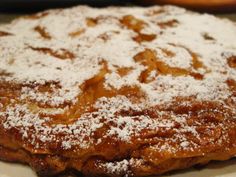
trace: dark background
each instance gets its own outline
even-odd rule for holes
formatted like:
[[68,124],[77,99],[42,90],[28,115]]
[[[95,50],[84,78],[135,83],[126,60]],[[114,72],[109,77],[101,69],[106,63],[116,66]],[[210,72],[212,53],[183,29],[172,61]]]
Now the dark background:
[[8,11],[17,12],[28,11],[28,12],[32,11],[37,11],[48,8],[54,8],[67,7],[80,4],[86,4],[92,6],[100,6],[98,7],[113,5],[125,5],[130,4],[131,1],[127,0],[0,0],[0,11],[4,12],[10,12]]
[[[85,4],[93,6],[99,6],[120,5],[128,5],[132,4],[139,5],[145,5],[153,3],[165,4],[167,0],[0,0],[0,11],[4,12],[4,11],[8,12],[11,11],[15,12],[30,11],[37,11],[48,8],[54,8],[67,7],[79,4]],[[200,5],[202,6],[197,5],[198,3],[195,3],[195,5],[191,5],[187,7],[189,7],[194,9],[194,10],[217,12],[217,13],[232,12],[236,13],[236,0],[231,3],[227,1],[221,0],[220,3],[222,5],[216,5],[218,6],[213,5],[213,0],[204,0],[206,1],[205,5]],[[198,2],[198,0],[194,1]],[[191,3],[192,4],[195,2]]]
[[[81,4],[85,4],[87,5],[99,7],[119,5],[120,6],[144,5],[145,3],[139,4],[141,3],[137,3],[137,0],[0,0],[0,23],[6,23],[19,16],[27,14],[31,14],[40,11],[51,8],[57,8],[68,7]],[[236,6],[232,6],[232,8],[228,9],[215,10],[203,9],[199,10],[202,12],[209,12],[221,17],[226,17],[232,20],[236,20]],[[148,2],[144,0],[143,0],[142,2]]]

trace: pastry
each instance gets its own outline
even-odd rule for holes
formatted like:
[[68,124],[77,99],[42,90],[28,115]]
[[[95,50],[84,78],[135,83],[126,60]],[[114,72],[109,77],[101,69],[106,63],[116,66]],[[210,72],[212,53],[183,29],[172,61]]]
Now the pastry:
[[203,15],[172,6],[155,6],[147,8],[135,7],[111,7],[98,9],[85,6],[80,6],[67,9],[51,10],[20,18],[9,24],[0,26],[0,159],[11,162],[18,162],[30,165],[42,177],[74,172],[86,176],[102,176],[119,177],[156,175],[175,170],[187,168],[199,164],[206,164],[213,160],[226,160],[236,156],[236,26],[233,22],[205,14]]

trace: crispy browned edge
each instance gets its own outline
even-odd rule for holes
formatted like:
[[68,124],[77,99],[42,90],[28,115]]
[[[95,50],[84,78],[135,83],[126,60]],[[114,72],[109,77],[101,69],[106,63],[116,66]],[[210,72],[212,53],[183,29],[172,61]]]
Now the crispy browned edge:
[[[73,169],[60,172],[59,174],[55,173],[55,172],[59,170],[63,162],[62,162],[60,157],[58,156],[42,155],[33,155],[21,149],[19,150],[13,150],[0,146],[0,159],[9,162],[15,162],[19,163],[28,164],[35,170],[40,177],[48,177],[61,175],[66,174],[73,174],[77,176],[84,176],[79,172]],[[223,152],[216,152],[212,153],[207,155],[208,156],[199,157],[195,157],[179,159],[171,159],[168,161],[162,164],[157,168],[161,170],[159,173],[160,174],[164,173],[170,170],[183,169],[199,164],[201,165],[205,165],[206,164],[212,160],[227,160],[231,158],[232,154],[226,154]],[[89,175],[88,172],[92,172],[94,165],[95,164],[90,162],[87,166],[84,167],[84,171],[85,175],[87,170],[87,173],[86,177],[87,176],[109,176],[105,174],[105,173],[98,170],[97,173],[94,171]],[[234,154],[236,153],[236,149],[235,152],[231,152]],[[151,166],[149,166],[149,168],[154,168]],[[170,168],[166,168],[167,165]]]
[[[17,162],[27,164],[31,166],[35,170],[39,176],[45,177],[50,176],[54,176],[59,174],[73,171],[77,172],[80,176],[80,172],[87,176],[100,176],[116,176],[96,167],[100,163],[106,163],[106,160],[102,159],[99,157],[91,157],[90,159],[86,159],[82,164],[81,168],[76,170],[72,164],[80,161],[81,159],[75,159],[63,157],[60,153],[37,154],[33,152],[25,150],[21,145],[25,142],[13,140],[18,136],[8,135],[3,128],[4,127],[0,127],[0,137],[4,137],[0,142],[0,159],[10,162]],[[150,163],[146,163],[139,166],[141,167],[130,167],[131,176],[145,176],[151,174],[161,174],[170,171],[174,170],[187,168],[197,164],[206,164],[210,161],[215,160],[226,160],[236,155],[236,120],[234,119],[227,120],[223,120],[223,126],[230,127],[227,132],[223,132],[229,135],[227,140],[225,140],[229,142],[218,146],[213,144],[210,151],[207,151],[207,147],[201,147],[206,154],[199,156],[194,156],[193,154],[185,152],[185,156],[180,157],[176,158],[170,158],[156,166]],[[140,153],[144,149],[139,149]],[[120,174],[117,176],[122,176],[125,174]],[[217,114],[215,119],[218,119]],[[5,139],[6,145],[3,139]]]
[[[122,176],[126,174],[114,175],[116,174],[110,174],[103,170],[96,167],[99,163],[103,163],[107,162],[102,160],[98,157],[93,157],[85,162],[82,166],[81,170],[78,171],[69,166],[69,164],[73,163],[73,159],[75,161],[78,159],[66,158],[59,155],[47,154],[43,155],[31,153],[21,148],[14,149],[5,147],[0,144],[0,159],[9,162],[16,162],[30,165],[37,173],[39,176],[44,177],[58,176],[60,174],[67,174],[72,173],[80,176],[84,175],[85,176],[98,177],[105,176]],[[150,163],[146,163],[139,166],[141,167],[130,167],[131,172],[129,176],[145,176],[151,174],[155,174],[159,175],[167,172],[179,169],[183,169],[199,164],[203,165],[208,163],[213,160],[221,161],[231,159],[236,153],[236,128],[235,121],[233,121],[234,126],[230,128],[227,134],[231,135],[229,140],[228,138],[228,143],[219,147],[213,145],[214,148],[210,152],[200,156],[191,157],[191,152],[188,154],[190,157],[174,158],[168,159],[157,166]],[[142,151],[142,149],[139,150]]]

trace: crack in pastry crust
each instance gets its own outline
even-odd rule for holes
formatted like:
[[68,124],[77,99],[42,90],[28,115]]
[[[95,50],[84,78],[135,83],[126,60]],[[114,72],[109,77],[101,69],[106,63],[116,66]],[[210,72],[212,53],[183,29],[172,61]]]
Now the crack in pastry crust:
[[226,20],[221,20],[209,15],[202,15],[171,6],[143,8],[134,7],[130,8],[114,7],[99,9],[83,6],[79,6],[69,9],[48,11],[18,19],[9,24],[0,27],[0,56],[1,60],[0,71],[0,159],[8,161],[29,164],[41,176],[52,176],[71,171],[75,171],[86,176],[109,176],[113,177],[130,176],[144,176],[161,174],[169,171],[186,168],[198,164],[205,164],[212,160],[226,160],[236,155],[236,80],[235,60],[236,52],[236,25]]

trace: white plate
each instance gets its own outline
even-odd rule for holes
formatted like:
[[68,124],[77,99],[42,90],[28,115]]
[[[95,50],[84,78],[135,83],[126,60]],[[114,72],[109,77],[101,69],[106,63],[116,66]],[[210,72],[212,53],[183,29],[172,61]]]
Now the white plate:
[[[192,169],[185,171],[181,171],[177,173],[170,175],[166,175],[162,177],[236,177],[236,159],[233,159],[228,161],[222,162],[212,163],[201,170],[193,169]],[[6,163],[4,162],[0,162],[0,177],[37,177],[36,175],[29,167],[17,164]]]

